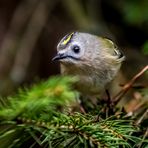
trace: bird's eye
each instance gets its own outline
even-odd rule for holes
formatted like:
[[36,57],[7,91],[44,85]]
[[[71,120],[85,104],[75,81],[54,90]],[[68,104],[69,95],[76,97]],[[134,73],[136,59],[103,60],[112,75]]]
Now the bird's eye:
[[73,52],[78,54],[80,51],[80,47],[76,45],[72,47],[72,50]]

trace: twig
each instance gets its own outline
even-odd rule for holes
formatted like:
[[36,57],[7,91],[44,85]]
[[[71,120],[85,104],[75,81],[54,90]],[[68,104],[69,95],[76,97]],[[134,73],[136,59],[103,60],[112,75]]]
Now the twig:
[[127,92],[132,86],[135,81],[148,70],[148,65],[146,66],[137,74],[126,84],[124,85],[121,91],[120,90],[118,94],[117,92],[117,94],[114,98],[113,100],[115,105],[116,104],[119,102],[119,101]]
[[106,90],[107,100],[107,104],[106,113],[106,117],[107,119],[109,115],[110,117],[110,112],[112,115],[114,104],[113,106],[114,103],[109,92],[110,91],[106,89],[105,92]]
[[[140,89],[147,88],[148,86],[148,84],[134,84],[133,83],[132,88],[136,89]],[[125,84],[120,84],[121,87],[125,86],[123,85]]]
[[148,128],[147,128],[145,133],[141,141],[138,146],[138,148],[142,148],[141,147],[145,139],[148,135]]
[[0,79],[5,79],[1,76],[5,76],[9,75],[7,74],[9,70],[7,69],[11,69],[12,64],[15,57],[15,55],[18,50],[16,48],[18,44],[18,38],[19,38],[22,31],[24,27],[27,23],[28,19],[29,19],[31,14],[34,9],[34,8],[38,2],[39,1],[34,0],[34,1],[25,0],[27,1],[21,1],[17,8],[16,9],[12,17],[12,19],[10,23],[10,27],[9,27],[7,32],[6,33],[5,37],[2,43],[1,42],[0,59]]
[[148,108],[145,112],[140,118],[137,122],[136,125],[139,125],[147,115],[148,113]]
[[[14,66],[13,66],[10,74],[13,81],[19,83],[21,83],[24,79],[27,73],[28,67],[30,63],[33,54],[34,48],[34,47],[36,44],[40,35],[42,30],[44,27],[46,23],[48,18],[49,10],[50,10],[46,2],[44,1],[39,1],[35,9],[32,14],[32,16],[28,22],[28,26],[27,26],[25,31],[23,35],[22,34],[22,38],[20,41],[19,49],[16,55],[15,61],[14,62]],[[22,56],[26,57],[25,58],[25,60],[22,60]]]

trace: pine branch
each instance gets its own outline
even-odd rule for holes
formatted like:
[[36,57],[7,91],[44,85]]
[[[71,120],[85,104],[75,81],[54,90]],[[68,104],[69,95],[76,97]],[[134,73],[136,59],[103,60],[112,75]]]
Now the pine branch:
[[92,111],[86,114],[78,113],[73,113],[69,112],[69,105],[73,103],[75,98],[75,92],[71,90],[71,84],[76,80],[71,78],[65,77],[57,77],[33,86],[32,88],[24,90],[20,90],[18,95],[8,98],[6,103],[2,102],[0,109],[0,129],[0,144],[3,146],[0,148],[5,148],[7,147],[14,148],[19,148],[24,146],[29,148],[43,147],[60,148],[66,147],[70,148],[91,147],[102,147],[111,148],[126,147],[132,148],[139,143],[142,145],[141,138],[143,138],[143,142],[145,142],[145,137],[138,137],[134,134],[139,131],[138,125],[134,125],[132,120],[126,119],[121,115],[113,115],[108,118],[101,118],[102,114],[100,108],[105,106],[106,102],[97,107],[92,114]]
[[[41,84],[35,85],[30,89],[20,90],[19,91],[18,95],[10,97],[7,98],[8,102],[8,103],[3,106],[1,103],[0,114],[1,119],[8,120],[12,120],[20,116],[23,116],[29,118],[40,118],[42,113],[44,112],[48,113],[48,118],[61,106],[65,105],[69,103],[74,100],[75,96],[75,92],[70,90],[70,84],[76,80],[67,77],[63,78],[56,77],[44,82],[39,83]],[[47,118],[45,117],[41,116],[44,118]]]

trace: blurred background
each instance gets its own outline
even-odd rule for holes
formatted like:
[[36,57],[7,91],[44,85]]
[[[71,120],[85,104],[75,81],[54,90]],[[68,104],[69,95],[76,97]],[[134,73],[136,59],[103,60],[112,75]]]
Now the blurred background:
[[[74,31],[80,31],[87,32],[112,39],[123,50],[127,57],[123,67],[123,78],[129,80],[141,69],[148,64],[148,0],[71,0],[1,0],[0,3],[0,92],[1,96],[6,96],[12,94],[19,86],[29,85],[39,80],[49,78],[50,76],[59,74],[59,67],[58,63],[52,63],[51,60],[56,52],[56,45],[63,36],[69,32]],[[146,83],[146,77],[142,77],[139,83]]]

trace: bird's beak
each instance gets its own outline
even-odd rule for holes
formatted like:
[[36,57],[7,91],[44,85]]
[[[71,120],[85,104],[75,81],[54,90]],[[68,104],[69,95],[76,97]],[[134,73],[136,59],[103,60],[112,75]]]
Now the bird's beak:
[[67,57],[64,53],[59,53],[51,60],[53,61],[57,61],[63,59]]

